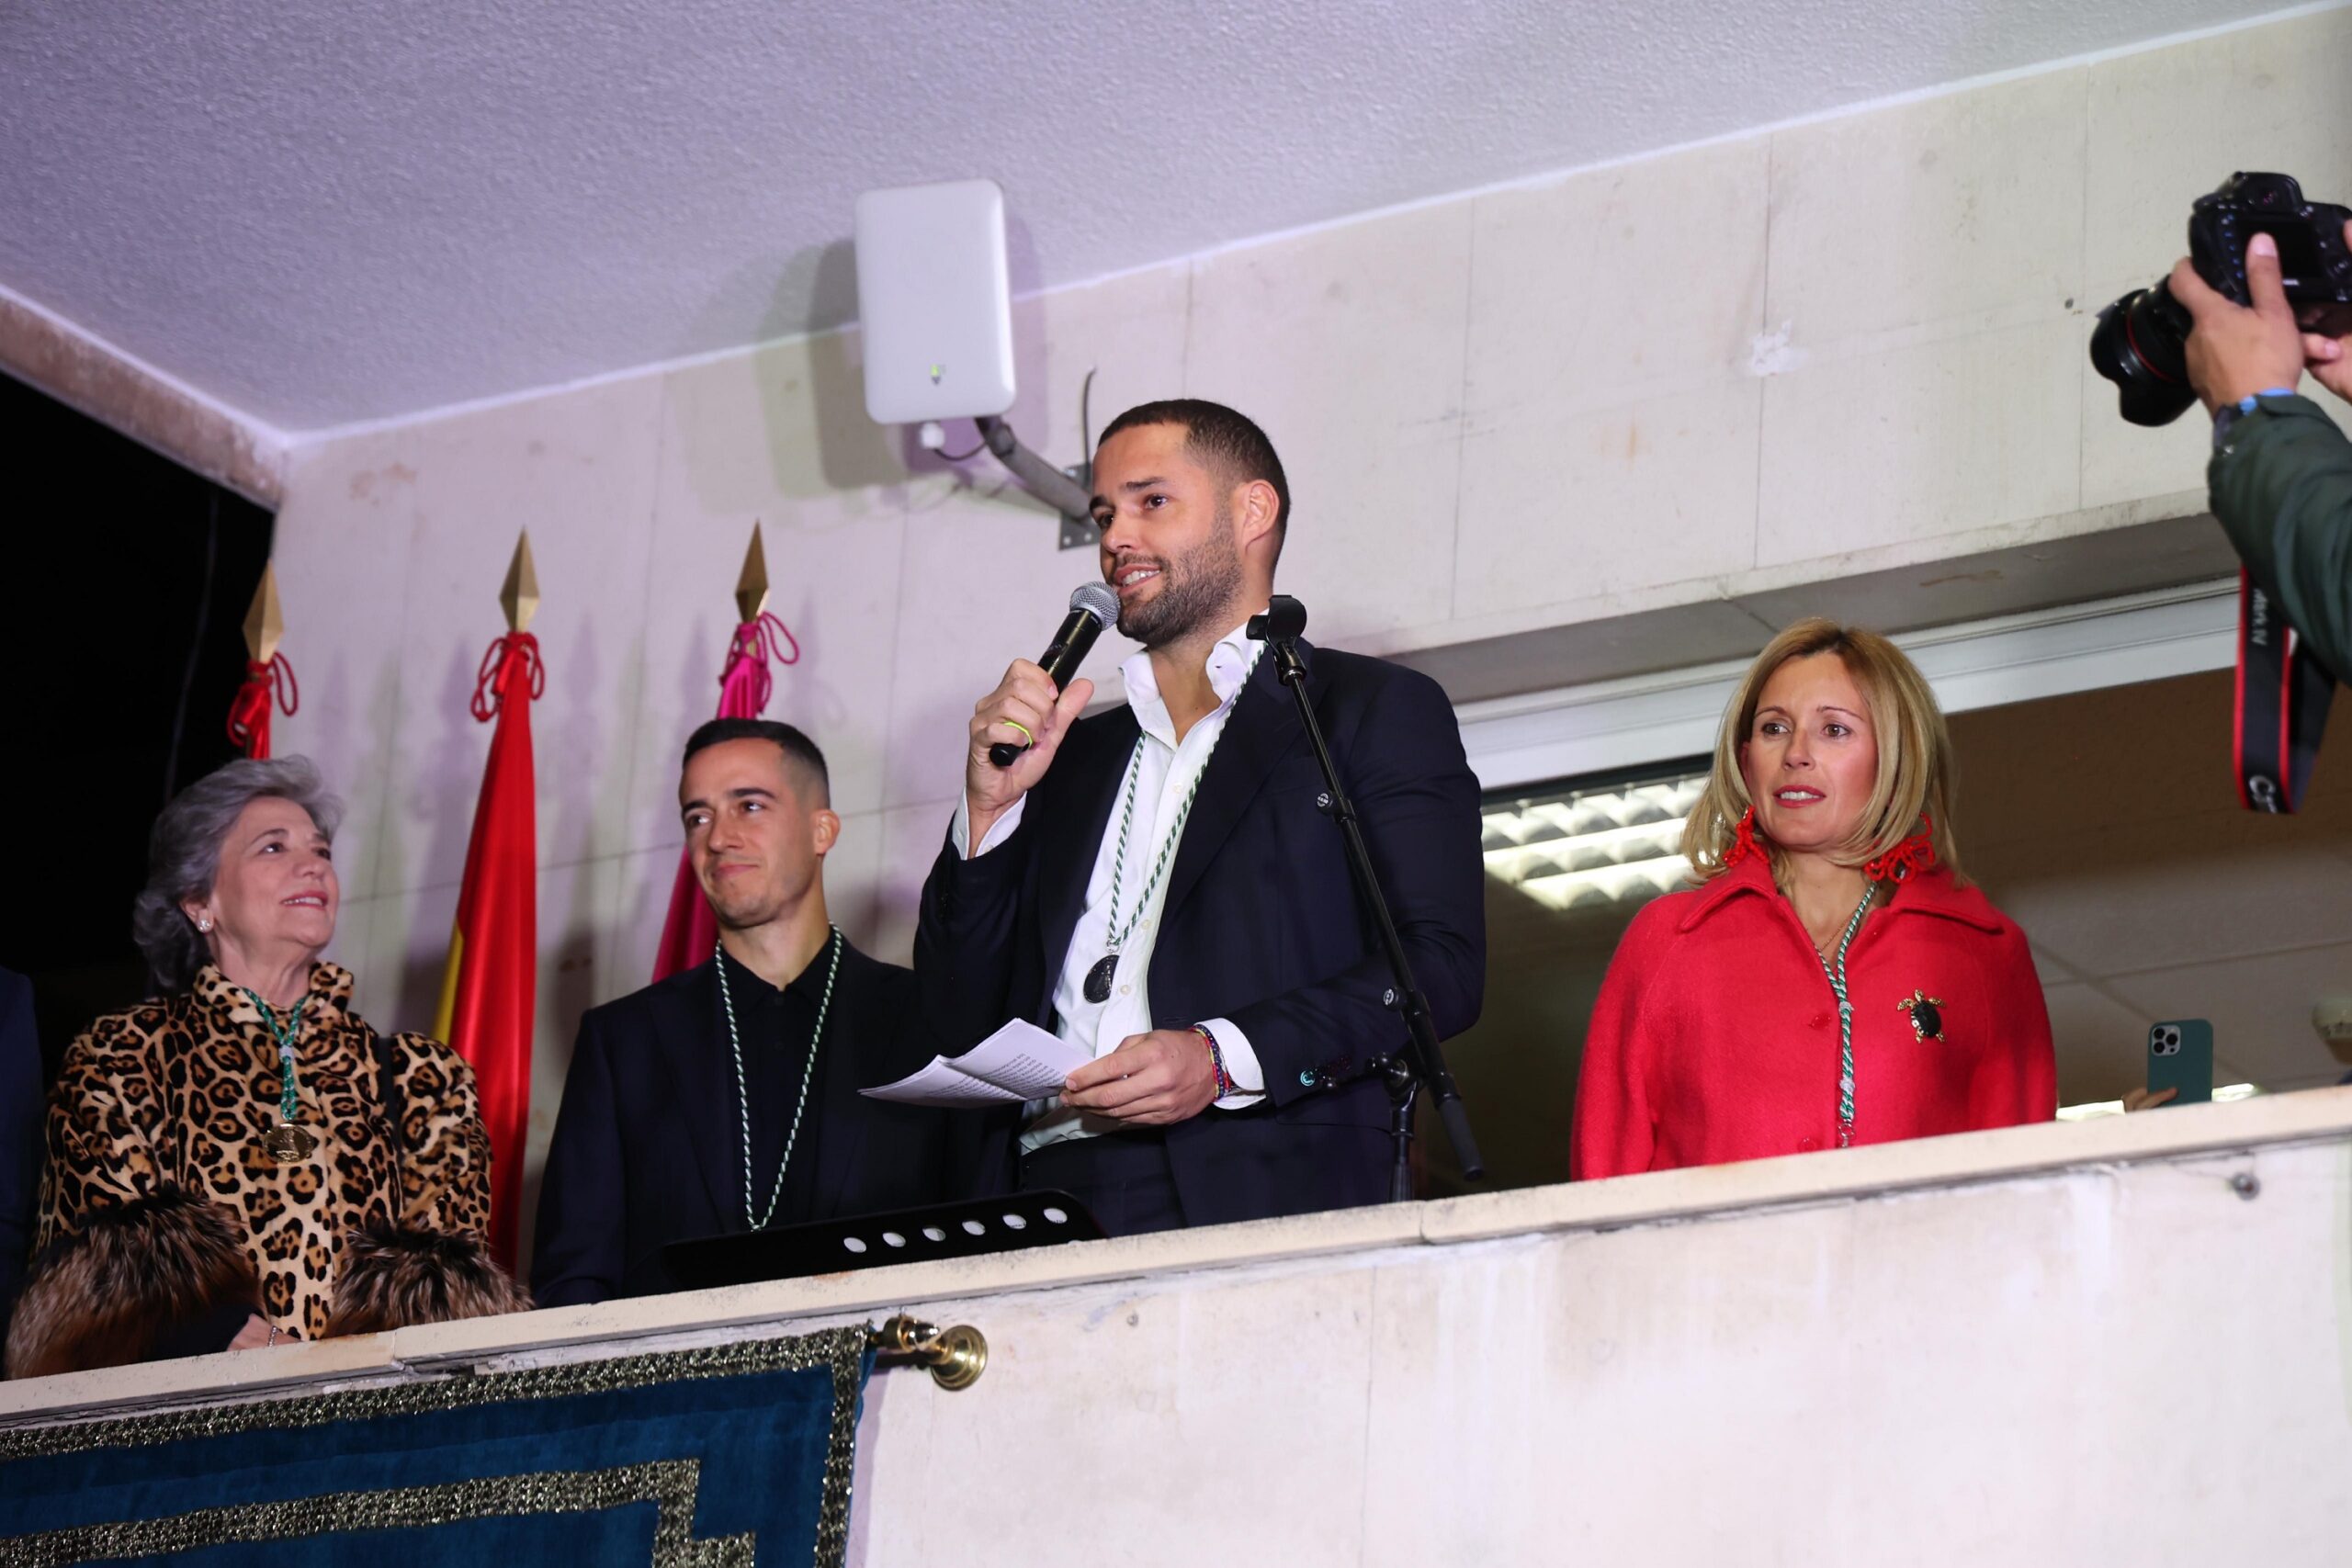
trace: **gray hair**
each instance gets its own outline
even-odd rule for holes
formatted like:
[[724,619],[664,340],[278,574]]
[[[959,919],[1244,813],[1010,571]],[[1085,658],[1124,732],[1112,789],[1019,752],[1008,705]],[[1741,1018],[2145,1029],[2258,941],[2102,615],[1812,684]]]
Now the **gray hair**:
[[183,909],[184,903],[207,897],[213,890],[223,844],[244,809],[257,798],[285,798],[303,807],[322,834],[331,840],[342,816],[342,803],[324,790],[318,770],[306,757],[291,756],[264,761],[239,758],[180,791],[156,818],[150,840],[148,883],[133,902],[133,937],[145,958],[156,990],[164,996],[185,992],[210,956],[209,947]]

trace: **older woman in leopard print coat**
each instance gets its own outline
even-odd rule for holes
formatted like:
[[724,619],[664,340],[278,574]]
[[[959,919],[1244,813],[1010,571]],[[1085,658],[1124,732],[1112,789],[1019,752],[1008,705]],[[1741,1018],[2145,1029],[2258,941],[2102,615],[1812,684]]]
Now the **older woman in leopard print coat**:
[[234,761],[180,794],[156,822],[136,923],[160,996],[99,1020],[69,1048],[51,1105],[35,1266],[8,1331],[6,1373],[22,1377],[527,1308],[527,1299],[487,1254],[490,1153],[469,1067],[445,1045],[421,1034],[380,1035],[353,1010],[351,974],[317,957],[334,934],[340,894],[330,849],[338,809],[307,761]]

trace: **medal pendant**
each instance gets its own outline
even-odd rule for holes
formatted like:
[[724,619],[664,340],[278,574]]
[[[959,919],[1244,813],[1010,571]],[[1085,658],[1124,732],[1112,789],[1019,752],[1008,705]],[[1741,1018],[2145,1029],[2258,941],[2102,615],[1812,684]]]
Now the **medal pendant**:
[[281,1164],[289,1164],[306,1158],[317,1145],[314,1137],[300,1127],[290,1123],[282,1123],[267,1134],[264,1140],[265,1152],[275,1161]]
[[1104,956],[1088,971],[1082,985],[1082,995],[1088,1002],[1099,1004],[1107,1001],[1111,994],[1112,985],[1117,967],[1118,954],[1114,952]]

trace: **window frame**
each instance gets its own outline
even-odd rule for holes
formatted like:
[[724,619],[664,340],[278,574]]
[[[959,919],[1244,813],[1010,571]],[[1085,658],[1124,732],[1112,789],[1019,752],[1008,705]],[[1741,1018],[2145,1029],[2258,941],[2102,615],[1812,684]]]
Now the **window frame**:
[[[2235,658],[2239,589],[2235,579],[2222,580],[1899,634],[1893,638],[1919,664],[1945,713],[1954,713],[2233,667]],[[1600,775],[1622,774],[1713,752],[1718,726],[1748,661],[1741,660],[1462,704],[1456,710],[1470,765],[1487,794]],[[1772,631],[1759,625],[1758,648]]]

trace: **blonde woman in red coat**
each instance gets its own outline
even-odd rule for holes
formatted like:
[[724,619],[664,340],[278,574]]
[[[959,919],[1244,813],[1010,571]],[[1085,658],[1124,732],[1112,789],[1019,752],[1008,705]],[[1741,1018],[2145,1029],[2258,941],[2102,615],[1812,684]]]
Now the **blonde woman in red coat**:
[[2055,1111],[2054,1056],[2043,996],[2023,932],[1962,876],[1951,829],[1950,735],[1923,676],[1898,649],[1880,636],[1811,618],[1784,630],[1753,663],[1723,721],[1709,784],[1690,815],[1682,841],[1699,886],[1653,900],[1634,918],[1606,975],[1587,1038],[1574,1121],[1571,1171],[1580,1179],[2048,1121]]

